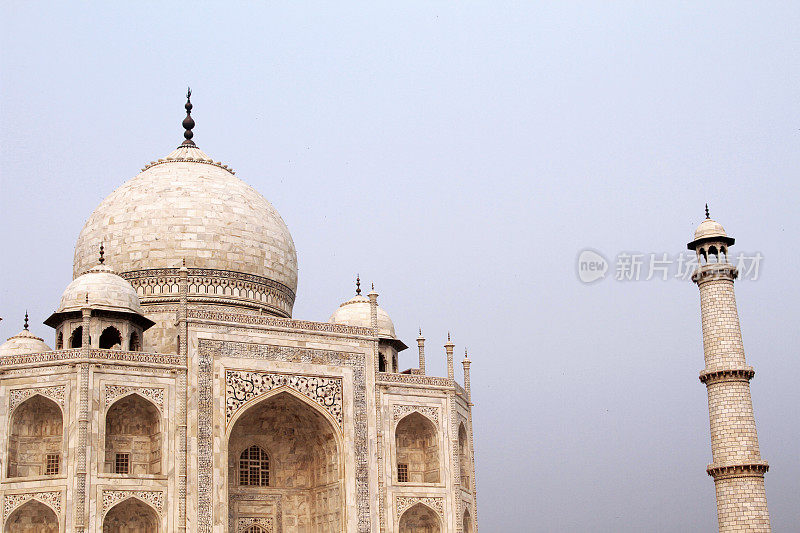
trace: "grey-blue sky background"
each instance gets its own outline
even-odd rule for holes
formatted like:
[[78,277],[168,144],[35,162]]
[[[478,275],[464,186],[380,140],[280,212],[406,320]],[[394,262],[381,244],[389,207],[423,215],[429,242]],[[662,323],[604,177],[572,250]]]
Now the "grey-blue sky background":
[[[774,531],[794,531],[800,523],[800,435],[798,379],[797,177],[800,143],[798,3],[558,3],[248,4],[221,6],[153,2],[110,8],[88,3],[39,4],[3,1],[0,30],[0,337],[17,333],[27,308],[35,331],[53,345],[52,330],[42,325],[71,278],[73,246],[84,221],[101,200],[150,161],[168,154],[180,141],[186,83],[194,89],[195,140],[209,155],[230,165],[274,204],[288,224],[298,249],[300,277],[295,317],[323,321],[351,293],[355,272],[376,286],[405,343],[413,345],[418,325],[425,331],[429,372],[446,373],[442,345],[449,329],[460,353],[469,346],[472,366],[480,525],[484,531],[712,531],[716,526],[713,483],[704,470],[711,455],[705,389],[696,376],[703,365],[698,289],[687,280],[579,283],[574,260],[584,247],[596,248],[612,261],[620,251],[679,254],[702,218],[703,203],[738,241],[733,251],[762,252],[761,279],[736,283],[747,358],[757,371],[752,388],[762,453],[772,466],[765,480]],[[402,354],[404,368],[416,363],[415,347]]]

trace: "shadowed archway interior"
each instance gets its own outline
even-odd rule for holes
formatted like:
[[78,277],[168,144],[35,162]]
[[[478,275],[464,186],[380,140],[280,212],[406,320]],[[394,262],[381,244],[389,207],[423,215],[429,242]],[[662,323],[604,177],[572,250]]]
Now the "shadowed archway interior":
[[419,503],[411,507],[404,512],[400,520],[399,533],[440,533],[441,527],[439,518],[435,512],[423,504]]
[[60,473],[63,435],[63,419],[61,410],[54,401],[39,395],[34,395],[16,408],[12,416],[8,446],[8,477],[26,477],[48,475],[56,475]]
[[333,425],[316,408],[288,393],[283,392],[259,402],[248,409],[235,423],[229,437],[228,454],[229,519],[235,524],[244,519],[256,518],[282,524],[282,531],[306,531],[310,533],[342,533],[344,525],[341,451]]
[[129,498],[121,502],[108,511],[103,521],[103,533],[159,533],[159,517],[155,510],[150,506],[135,498]]
[[30,500],[12,512],[6,522],[4,530],[5,533],[58,533],[59,529],[58,518],[54,511],[46,505],[36,500]]

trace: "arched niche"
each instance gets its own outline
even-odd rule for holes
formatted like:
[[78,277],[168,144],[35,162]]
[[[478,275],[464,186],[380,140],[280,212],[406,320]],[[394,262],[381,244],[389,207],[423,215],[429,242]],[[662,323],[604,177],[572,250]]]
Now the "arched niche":
[[117,400],[106,412],[105,423],[105,453],[103,470],[108,473],[136,475],[161,473],[162,453],[162,436],[160,412],[153,403],[139,395],[134,393]]
[[432,509],[421,503],[418,503],[404,512],[400,520],[399,529],[399,533],[441,533],[441,522],[438,515]]
[[[235,524],[243,516],[258,516],[278,518],[268,500],[257,500],[259,495],[271,495],[281,501],[281,518],[286,530],[305,531],[312,533],[344,532],[343,469],[342,448],[338,431],[331,420],[320,406],[289,389],[277,392],[252,403],[233,420],[228,439],[228,465],[229,515]],[[255,461],[268,456],[269,476],[265,483],[254,483],[249,467],[244,469],[241,461],[243,456]],[[257,457],[247,450],[263,450]]]
[[79,326],[74,329],[70,335],[69,342],[69,348],[78,348],[82,347],[82,339],[83,327]]
[[61,473],[63,461],[62,455],[63,441],[63,416],[60,407],[54,401],[37,394],[16,406],[12,414],[8,442],[8,477],[29,477],[47,475],[56,475]]
[[417,412],[412,412],[399,421],[395,430],[396,470],[396,478],[399,483],[440,483],[440,464],[437,428],[430,419]]
[[149,505],[134,497],[131,497],[117,504],[108,511],[103,520],[103,533],[159,533],[159,517],[157,512]]
[[458,450],[460,474],[461,483],[461,487],[467,490],[471,490],[470,476],[471,472],[469,455],[469,443],[465,425],[462,421],[459,425],[458,434]]
[[473,533],[473,528],[472,519],[469,510],[465,509],[463,515],[462,519],[463,531],[465,533]]
[[102,332],[99,339],[99,349],[121,349],[122,343],[122,337],[120,332],[115,326],[107,326]]
[[13,511],[6,521],[4,529],[4,533],[59,533],[59,522],[58,517],[54,511],[46,505],[36,500],[30,500]]

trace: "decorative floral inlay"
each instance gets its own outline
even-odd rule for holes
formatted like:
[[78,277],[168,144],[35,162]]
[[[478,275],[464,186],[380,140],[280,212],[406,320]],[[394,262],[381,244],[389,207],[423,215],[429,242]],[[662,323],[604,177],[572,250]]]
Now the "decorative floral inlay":
[[312,376],[257,372],[226,370],[226,423],[230,423],[231,419],[245,403],[254,398],[284,385],[306,396],[327,410],[337,422],[340,428],[342,427],[342,379]]
[[135,497],[149,504],[161,515],[163,514],[164,502],[164,491],[146,491],[124,490],[103,490],[102,499],[103,515],[116,504],[131,497]]
[[396,496],[395,503],[396,501],[397,515],[398,519],[402,517],[403,513],[411,507],[419,503],[424,504],[438,513],[444,519],[444,498],[436,497],[424,497],[402,496]]
[[440,422],[439,413],[439,409],[435,407],[415,405],[394,405],[392,409],[392,416],[394,421],[396,422],[411,412],[418,412],[432,421],[438,429]]
[[117,399],[131,393],[136,393],[150,400],[162,411],[164,403],[164,388],[150,388],[130,386],[120,385],[105,385],[105,405],[109,406]]
[[12,411],[20,404],[32,396],[37,394],[52,399],[63,408],[64,406],[66,387],[65,385],[56,385],[58,386],[40,387],[35,388],[15,389],[10,391],[10,403],[9,410]]
[[262,528],[268,533],[274,533],[274,522],[272,517],[246,517],[244,518],[240,518],[237,523],[237,532],[244,532],[249,526],[256,525]]
[[62,503],[62,491],[48,491],[46,492],[35,492],[19,494],[5,494],[3,501],[3,523],[7,519],[10,514],[18,507],[28,501],[34,499],[43,503],[53,509],[57,514],[61,515]]

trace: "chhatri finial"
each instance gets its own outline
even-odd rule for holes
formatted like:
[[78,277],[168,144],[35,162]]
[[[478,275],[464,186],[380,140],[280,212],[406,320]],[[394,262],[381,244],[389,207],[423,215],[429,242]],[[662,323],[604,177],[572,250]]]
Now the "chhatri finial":
[[451,340],[450,333],[448,330],[447,339],[449,343]]
[[102,242],[101,241],[99,252],[99,262],[101,265],[104,264],[104,246]]
[[357,295],[361,295],[360,281],[360,277],[358,273],[357,275],[356,286],[356,293]]
[[706,202],[705,207],[705,213],[706,219],[710,219],[710,216],[708,204]]
[[193,106],[190,100],[191,94],[191,89],[187,88],[187,101],[185,105],[186,112],[187,114],[182,123],[182,124],[185,129],[184,135],[185,139],[181,145],[181,146],[196,147],[195,143],[192,140],[193,134],[192,130],[195,125],[195,123],[191,116],[191,111]]
[[419,335],[421,336],[422,334],[421,327],[419,327]]
[[373,292],[375,288],[374,287],[374,282],[372,282],[371,285],[371,289]]
[[29,324],[28,326],[29,319],[27,309],[25,313],[24,324],[24,330],[28,330],[29,328]]

